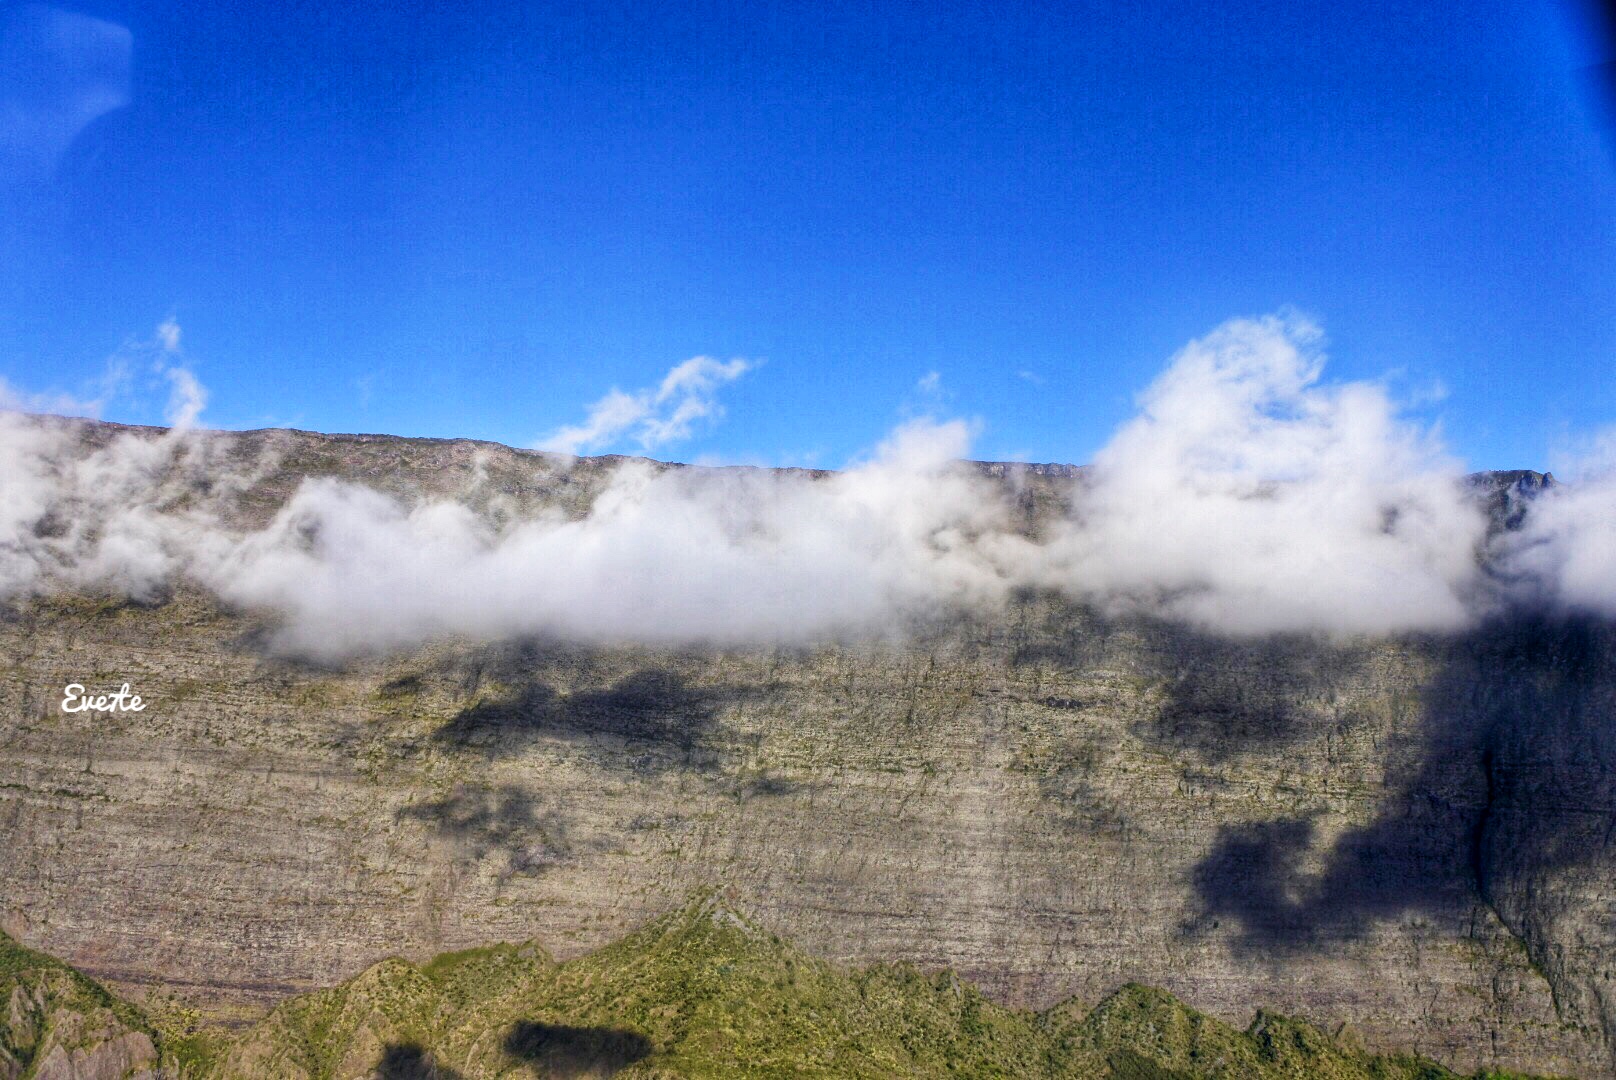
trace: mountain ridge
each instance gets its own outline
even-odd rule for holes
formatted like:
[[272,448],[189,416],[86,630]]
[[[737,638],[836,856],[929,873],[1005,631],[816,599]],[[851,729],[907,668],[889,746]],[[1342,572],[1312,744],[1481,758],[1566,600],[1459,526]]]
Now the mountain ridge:
[[[631,462],[690,469],[740,469],[787,473],[830,475],[842,470],[826,468],[740,463],[717,464],[685,462],[632,454],[569,454],[474,437],[401,435],[381,432],[330,432],[309,428],[274,426],[259,428],[218,428],[196,427],[185,429],[204,436],[262,436],[287,435],[361,443],[385,443],[398,442],[448,446],[461,445],[493,449],[555,461],[581,461],[617,464]],[[1094,467],[1090,464],[1049,461],[965,459],[959,460],[997,477],[1019,472],[1040,476],[1073,478]],[[1523,484],[1533,490],[1558,483],[1550,472],[1527,469],[1477,469],[1462,474],[1471,483]],[[22,412],[24,416],[39,420],[111,430],[133,431],[152,436],[175,430],[172,426],[130,423],[62,414]]]
[[[1350,1031],[1333,1037],[1303,1021],[1259,1009],[1243,1032],[1197,1012],[1165,991],[1128,982],[1089,1008],[1069,999],[1039,1013],[1002,1009],[947,970],[930,974],[899,965],[846,970],[814,960],[748,920],[708,889],[616,942],[561,964],[533,941],[438,955],[420,966],[395,956],[383,959],[339,985],[280,1002],[259,1022],[234,1034],[206,1027],[157,1003],[153,1018],[51,958],[23,949],[0,933],[0,996],[36,1004],[0,1018],[0,1075],[9,1080],[462,1080],[520,1075],[720,1078],[770,1076],[858,1078],[1013,1075],[1028,1080],[1160,1080],[1463,1080],[1459,1075],[1414,1054],[1373,1055],[1354,1045]],[[1529,1080],[1491,1071],[1476,1080]],[[54,985],[49,1006],[38,987]]]

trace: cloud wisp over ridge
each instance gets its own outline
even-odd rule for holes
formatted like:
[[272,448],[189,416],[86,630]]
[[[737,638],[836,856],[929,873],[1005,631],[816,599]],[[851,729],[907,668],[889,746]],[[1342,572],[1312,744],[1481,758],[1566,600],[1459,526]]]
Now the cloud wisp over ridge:
[[1539,593],[1548,597],[1556,607],[1616,619],[1616,426],[1597,434],[1561,465],[1563,482],[1539,495],[1523,521],[1517,541],[1506,554],[1505,569],[1521,576]]
[[571,455],[602,449],[627,436],[647,451],[689,438],[699,421],[715,421],[723,415],[723,408],[717,399],[718,390],[757,366],[752,362],[738,357],[725,362],[698,355],[671,368],[657,386],[629,393],[614,388],[590,406],[584,423],[562,427],[537,440],[535,449]]
[[[864,460],[839,473],[675,468],[628,460],[600,478],[586,512],[486,513],[465,499],[403,498],[348,479],[306,478],[262,528],[230,527],[230,506],[276,464],[229,453],[229,437],[196,430],[202,390],[165,347],[176,427],[158,435],[124,432],[87,451],[64,422],[12,413],[0,417],[0,597],[60,588],[103,589],[148,599],[183,577],[232,604],[278,616],[280,649],[326,659],[413,645],[444,634],[483,637],[547,634],[582,640],[737,645],[898,636],[924,619],[962,610],[991,614],[1023,589],[1049,590],[1109,612],[1156,616],[1231,635],[1301,632],[1372,634],[1457,630],[1523,598],[1616,615],[1613,471],[1594,466],[1587,482],[1554,491],[1531,507],[1524,526],[1499,541],[1460,464],[1377,383],[1326,383],[1318,329],[1295,317],[1231,320],[1178,352],[1072,490],[1070,506],[1027,530],[1011,486],[966,463],[974,428],[963,420],[911,419]],[[554,441],[570,451],[627,431],[653,444],[716,414],[712,394],[748,367],[698,358],[674,368],[658,387],[598,403],[588,422]]]

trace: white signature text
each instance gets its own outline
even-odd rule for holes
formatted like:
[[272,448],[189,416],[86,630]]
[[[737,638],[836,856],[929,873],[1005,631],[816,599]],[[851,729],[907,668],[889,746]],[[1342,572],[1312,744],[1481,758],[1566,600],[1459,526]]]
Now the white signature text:
[[87,695],[83,685],[75,683],[66,686],[62,703],[62,712],[75,713],[88,711],[105,712],[128,711],[137,712],[146,709],[139,694],[131,694],[129,683],[124,683],[120,689],[108,694]]

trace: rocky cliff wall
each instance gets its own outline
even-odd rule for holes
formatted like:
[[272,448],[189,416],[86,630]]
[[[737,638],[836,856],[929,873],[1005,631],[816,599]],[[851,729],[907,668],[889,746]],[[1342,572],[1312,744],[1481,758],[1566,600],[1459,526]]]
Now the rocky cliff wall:
[[[164,983],[218,1018],[251,1019],[283,995],[333,984],[396,952],[412,958],[502,940],[543,939],[563,957],[610,941],[704,885],[720,883],[762,922],[829,960],[950,965],[1003,1001],[1044,1007],[1072,993],[1092,1002],[1131,979],[1163,986],[1208,1013],[1243,1023],[1256,1003],[1354,1029],[1369,1047],[1414,1049],[1465,1068],[1493,1065],[1600,1075],[1611,1066],[1616,876],[1607,844],[1616,815],[1614,634],[1604,624],[1516,618],[1453,638],[1327,641],[1296,637],[1232,642],[1145,620],[1113,621],[1050,597],[1026,595],[1001,619],[953,619],[901,643],[728,651],[581,647],[561,641],[455,642],[329,668],[277,658],[263,648],[267,624],[185,589],[143,605],[74,595],[14,602],[0,621],[0,896],[7,931],[129,992]],[[411,490],[452,489],[476,452],[458,444],[275,435],[288,449],[245,513],[267,514],[297,475],[320,468]],[[520,501],[586,505],[590,474],[507,452],[479,465]],[[131,683],[149,703],[145,712],[88,717],[60,711],[61,688]],[[1023,476],[1029,521],[1058,501],[1060,476]]]

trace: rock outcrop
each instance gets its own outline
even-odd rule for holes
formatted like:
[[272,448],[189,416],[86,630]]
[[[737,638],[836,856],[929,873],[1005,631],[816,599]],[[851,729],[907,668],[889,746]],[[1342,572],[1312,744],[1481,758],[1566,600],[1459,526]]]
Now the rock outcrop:
[[110,995],[96,983],[52,958],[24,948],[0,932],[0,1060],[0,1080],[160,1080],[160,1059],[151,1027],[136,1009]]

